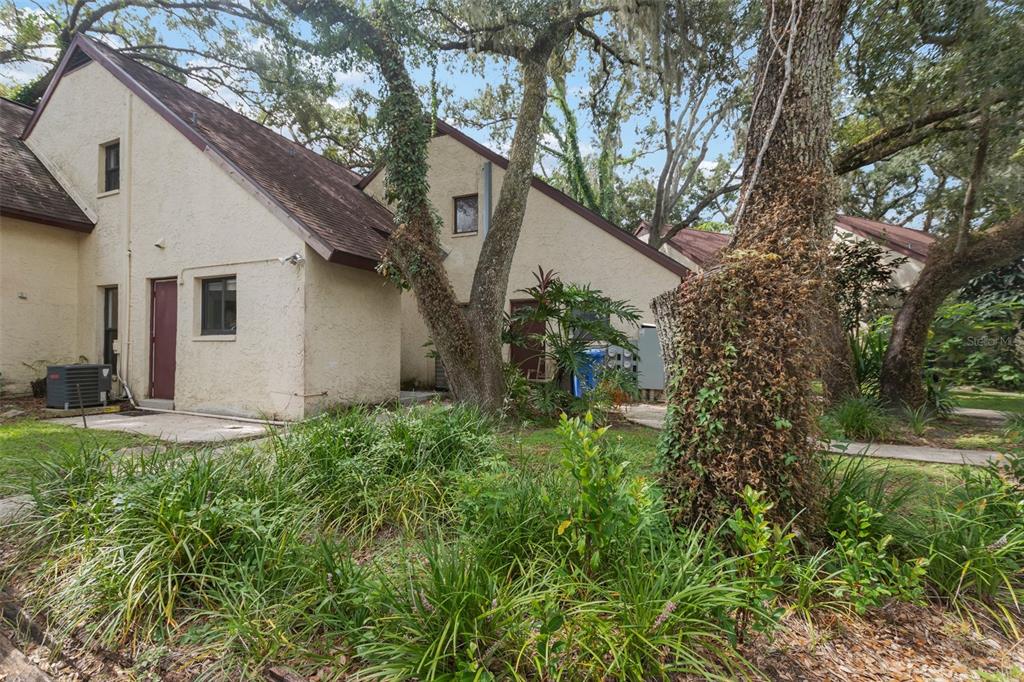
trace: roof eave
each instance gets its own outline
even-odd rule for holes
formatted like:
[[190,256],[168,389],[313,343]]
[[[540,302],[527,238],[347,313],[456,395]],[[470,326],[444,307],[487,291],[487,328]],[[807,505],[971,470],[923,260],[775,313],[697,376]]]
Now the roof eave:
[[0,208],[0,215],[14,219],[23,220],[47,225],[84,233],[89,233],[94,229],[95,225],[90,222],[83,222],[67,220],[29,211],[24,211],[7,206],[4,206]]

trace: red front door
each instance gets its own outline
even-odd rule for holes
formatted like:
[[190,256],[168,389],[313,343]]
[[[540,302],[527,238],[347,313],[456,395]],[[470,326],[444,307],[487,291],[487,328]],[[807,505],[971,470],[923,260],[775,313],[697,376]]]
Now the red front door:
[[176,356],[177,280],[173,279],[152,281],[151,310],[150,387],[150,398],[173,399],[174,389]]
[[[529,379],[544,379],[544,349],[541,343],[534,339],[528,339],[524,345],[510,344],[510,358],[512,363],[519,367],[525,376]],[[543,321],[525,323],[518,331],[525,337],[536,334],[543,334],[545,330]],[[523,307],[537,305],[532,300],[524,301],[511,301],[510,307],[513,314]]]

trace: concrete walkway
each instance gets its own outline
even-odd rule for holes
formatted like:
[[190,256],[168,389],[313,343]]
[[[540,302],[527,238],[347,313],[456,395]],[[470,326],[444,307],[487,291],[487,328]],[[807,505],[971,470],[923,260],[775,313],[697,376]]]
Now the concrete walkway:
[[[267,429],[265,425],[257,423],[238,421],[228,418],[201,417],[182,414],[147,412],[140,413],[136,412],[94,415],[86,417],[87,428],[91,429],[120,431],[139,434],[181,444],[209,443],[260,437],[266,435]],[[74,427],[83,427],[81,416],[53,419],[53,422]]]
[[[983,466],[999,458],[1000,454],[994,451],[978,450],[964,450],[932,447],[889,444],[871,444],[855,442],[842,442],[834,441],[829,444],[829,451],[840,454],[857,455],[866,455],[872,457],[946,464]],[[651,428],[662,429],[667,406],[658,404],[638,404],[623,406],[622,411],[627,421]]]
[[1007,422],[1007,413],[988,409],[961,407],[956,407],[952,410],[954,415],[968,418],[973,420],[991,422],[1001,424]]

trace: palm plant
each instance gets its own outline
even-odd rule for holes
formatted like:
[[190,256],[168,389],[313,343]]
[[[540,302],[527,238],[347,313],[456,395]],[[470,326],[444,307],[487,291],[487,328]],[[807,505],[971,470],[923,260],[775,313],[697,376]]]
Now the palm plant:
[[[636,354],[636,348],[627,332],[619,327],[638,326],[640,319],[640,310],[624,300],[614,300],[589,285],[563,282],[554,271],[545,271],[538,266],[535,285],[518,291],[530,298],[532,305],[521,306],[506,318],[503,342],[526,347],[537,347],[538,353],[550,360],[555,368],[554,382],[565,387],[570,376],[582,374],[590,368],[591,361],[585,352],[596,344],[616,345]],[[524,330],[541,326],[543,331],[528,332]]]

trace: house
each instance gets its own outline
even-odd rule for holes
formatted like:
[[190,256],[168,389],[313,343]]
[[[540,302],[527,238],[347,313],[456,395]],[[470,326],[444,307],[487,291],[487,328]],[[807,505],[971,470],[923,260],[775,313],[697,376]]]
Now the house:
[[358,176],[177,83],[86,38],[75,38],[39,105],[34,111],[3,101],[3,188],[0,197],[0,369],[8,391],[22,390],[51,363],[108,361],[136,398],[181,410],[296,419],[338,402],[375,402],[397,397],[399,388],[401,293],[374,270],[393,222],[389,211],[355,187]]
[[[859,240],[866,239],[877,243],[887,251],[886,258],[891,259],[906,257],[906,261],[897,268],[893,275],[893,283],[907,290],[916,280],[927,259],[928,253],[934,237],[922,231],[858,217],[838,214],[835,221],[834,239]],[[729,244],[732,235],[723,233],[684,228],[662,245],[661,251],[682,263],[692,272],[701,272],[716,260],[719,251]],[[646,240],[647,228],[643,224],[636,233],[640,239]]]
[[[556,271],[564,281],[585,282],[615,298],[629,301],[641,310],[641,323],[654,324],[654,316],[649,303],[654,297],[678,285],[688,272],[685,266],[653,248],[538,178],[534,178],[529,192],[524,221],[512,265],[508,288],[508,310],[526,304],[521,290],[533,285],[538,267]],[[441,246],[447,254],[444,263],[457,295],[467,302],[481,246],[488,231],[490,213],[498,196],[508,159],[440,120],[429,146],[430,201],[442,217]],[[402,296],[402,380],[406,385],[434,386],[440,369],[425,350],[430,337],[411,292]],[[525,349],[510,348],[510,355],[530,377],[542,372],[536,354]],[[384,202],[384,174],[378,170],[366,176],[357,186]]]
[[[438,369],[424,346],[429,336],[413,299],[375,272],[394,221],[384,202],[380,173],[361,177],[176,82],[81,35],[71,44],[38,108],[0,101],[0,375],[5,391],[22,392],[52,364],[83,361],[114,364],[119,386],[144,404],[187,411],[297,419],[339,403],[379,402],[397,397],[401,383],[435,386]],[[688,269],[538,180],[534,180],[510,279],[509,307],[521,305],[517,291],[532,284],[537,266],[558,271],[565,280],[582,281],[641,308],[645,322],[654,322],[649,300],[678,283]],[[472,276],[507,160],[442,122],[429,148],[431,199],[442,215],[446,266],[458,294],[468,299]]]

